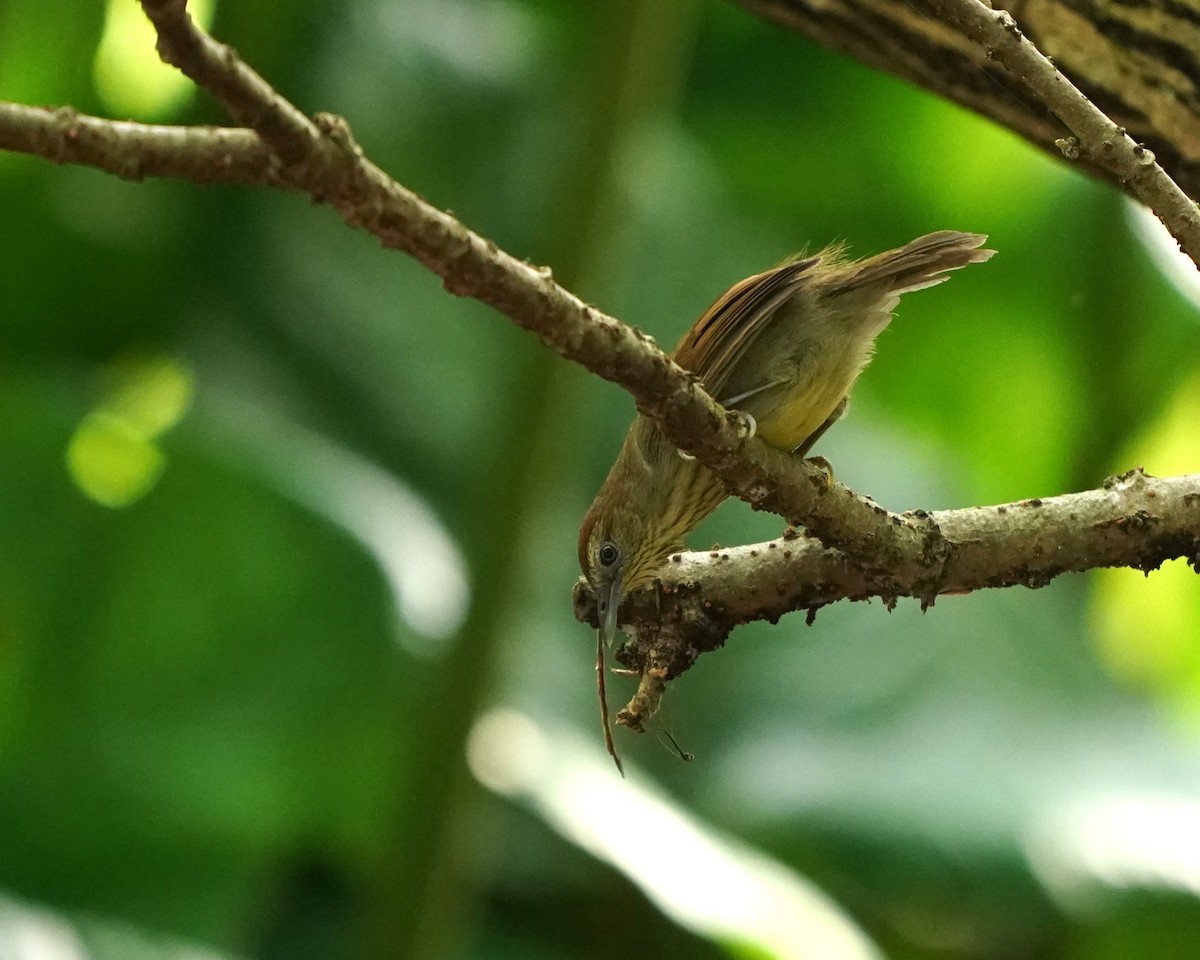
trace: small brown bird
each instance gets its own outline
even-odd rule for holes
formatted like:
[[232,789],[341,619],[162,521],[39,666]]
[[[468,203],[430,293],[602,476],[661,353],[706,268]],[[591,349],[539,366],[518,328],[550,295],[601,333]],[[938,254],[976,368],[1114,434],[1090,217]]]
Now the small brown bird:
[[[888,324],[901,294],[944,282],[948,271],[987,260],[995,251],[980,249],[986,236],[945,230],[923,236],[899,248],[862,261],[847,261],[838,245],[740,281],[717,299],[684,336],[671,356],[680,366],[696,374],[707,391],[724,406],[742,412],[757,435],[771,445],[803,456],[844,411],[852,385],[871,358],[875,339]],[[600,654],[616,633],[620,602],[631,591],[651,583],[669,555],[682,549],[684,537],[728,495],[724,485],[702,463],[681,455],[651,419],[637,415],[616,460],[583,521],[578,546],[580,565],[597,601]]]

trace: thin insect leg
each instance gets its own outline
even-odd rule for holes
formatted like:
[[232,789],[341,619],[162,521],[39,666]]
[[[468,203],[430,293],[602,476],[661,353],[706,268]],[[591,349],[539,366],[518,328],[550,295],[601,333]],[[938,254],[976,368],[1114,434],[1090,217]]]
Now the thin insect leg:
[[597,630],[597,684],[601,718],[606,748],[622,777],[624,777],[623,765],[618,753],[612,736],[606,692],[604,653],[604,645],[602,632]]
[[695,758],[694,754],[690,752],[682,750],[675,738],[667,730],[658,730],[657,734],[661,742],[665,741],[676,755],[684,762],[692,762]]

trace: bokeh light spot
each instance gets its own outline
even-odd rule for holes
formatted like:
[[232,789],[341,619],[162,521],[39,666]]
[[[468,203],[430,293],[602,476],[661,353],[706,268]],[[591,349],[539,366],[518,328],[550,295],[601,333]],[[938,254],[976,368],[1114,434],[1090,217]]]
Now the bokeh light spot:
[[[176,115],[192,98],[196,87],[185,75],[160,61],[155,49],[156,37],[153,27],[139,5],[131,0],[108,0],[104,30],[93,62],[94,81],[100,98],[112,112],[133,119],[145,121],[160,121]],[[189,0],[187,13],[205,29],[212,23],[215,0]]]
[[193,377],[187,367],[173,358],[153,357],[119,362],[112,369],[109,389],[100,404],[83,418],[68,444],[66,458],[68,472],[80,490],[92,500],[107,507],[118,508],[128,506],[146,494],[157,482],[165,466],[165,459],[155,439],[178,422],[188,411],[193,393]]
[[193,373],[175,358],[160,356],[121,362],[114,371],[114,386],[111,397],[106,405],[108,410],[148,436],[154,437],[171,428],[181,420],[190,406],[194,389]]
[[[1196,642],[1195,626],[1200,620],[1200,596],[1196,573],[1182,560],[1170,562],[1149,576],[1128,568],[1098,571],[1092,620],[1101,655],[1111,671],[1125,681],[1164,696],[1187,724],[1200,727],[1200,647]],[[1184,383],[1164,411],[1135,443],[1124,461],[1127,465],[1142,464],[1148,472],[1162,476],[1194,472],[1200,459],[1200,439],[1195,430],[1196,410],[1200,408],[1200,373]]]
[[152,439],[119,418],[103,412],[92,412],[86,416],[73,435],[67,449],[67,465],[73,479],[82,492],[97,503],[114,508],[124,507],[139,499],[155,484],[164,466],[163,457]]

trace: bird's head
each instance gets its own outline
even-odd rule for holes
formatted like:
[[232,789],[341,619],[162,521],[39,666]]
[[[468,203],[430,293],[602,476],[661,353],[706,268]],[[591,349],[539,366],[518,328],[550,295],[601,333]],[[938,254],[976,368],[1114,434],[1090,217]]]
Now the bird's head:
[[628,593],[652,582],[657,570],[674,545],[662,537],[653,516],[647,513],[645,506],[633,491],[613,491],[607,483],[587,513],[580,531],[578,546],[580,567],[595,596],[601,635],[606,644],[611,644],[618,626],[618,610],[621,602]]
[[635,421],[618,456],[586,515],[579,534],[578,549],[580,567],[595,596],[602,639],[609,644],[616,635],[619,603],[631,592],[654,582],[670,554],[682,550],[684,536],[727,495],[722,484],[695,460],[681,457],[650,421],[640,416]]

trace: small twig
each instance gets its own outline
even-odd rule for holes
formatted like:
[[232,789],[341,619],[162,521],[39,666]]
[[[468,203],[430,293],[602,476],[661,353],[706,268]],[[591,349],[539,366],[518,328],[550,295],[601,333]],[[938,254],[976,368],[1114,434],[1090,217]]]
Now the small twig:
[[666,668],[660,667],[648,667],[641,674],[637,690],[625,708],[617,713],[617,723],[639,733],[645,732],[645,722],[656,713],[665,692],[668,675]]
[[941,16],[984,46],[989,56],[1004,65],[1014,76],[1039,96],[1043,103],[1075,136],[1056,142],[1066,158],[1075,159],[1083,155],[1130,185],[1138,197],[1156,214],[1192,261],[1200,268],[1200,209],[1158,164],[1153,153],[1135,141],[1100,110],[1052,64],[1022,32],[1009,12],[993,9],[978,0],[928,0]]

